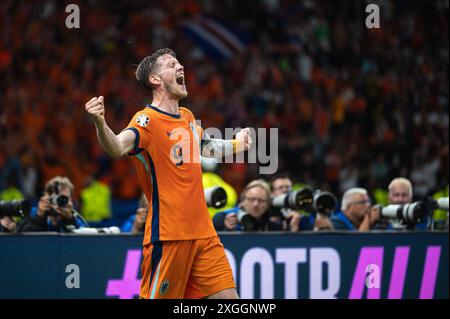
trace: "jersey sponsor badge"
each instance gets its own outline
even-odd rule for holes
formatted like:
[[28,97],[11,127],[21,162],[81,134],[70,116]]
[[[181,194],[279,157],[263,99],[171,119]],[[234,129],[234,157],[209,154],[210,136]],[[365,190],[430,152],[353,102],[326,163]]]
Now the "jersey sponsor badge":
[[149,117],[145,114],[140,114],[136,119],[137,124],[141,126],[142,127],[146,127],[148,125],[149,121]]

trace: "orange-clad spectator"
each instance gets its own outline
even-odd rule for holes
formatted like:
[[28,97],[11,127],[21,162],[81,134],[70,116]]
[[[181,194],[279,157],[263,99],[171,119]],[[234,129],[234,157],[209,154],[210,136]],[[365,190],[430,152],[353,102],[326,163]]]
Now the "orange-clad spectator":
[[317,106],[316,111],[314,115],[314,128],[317,135],[322,139],[323,139],[328,135],[329,125],[329,114],[320,104],[318,105]]
[[0,50],[0,70],[3,70],[9,67],[12,61],[11,52],[6,50]]
[[349,104],[348,108],[349,112],[355,113],[356,114],[360,114],[366,111],[366,102],[363,98],[359,97],[352,99],[351,102]]
[[331,102],[331,107],[332,115],[331,113],[332,122],[335,124],[341,124],[344,120],[346,108],[344,99],[342,95],[341,95],[334,97],[332,103]]
[[303,98],[299,101],[298,106],[298,110],[299,114],[298,115],[300,119],[300,123],[301,125],[307,123],[312,123],[314,116],[314,110],[313,105],[311,100],[307,98]]

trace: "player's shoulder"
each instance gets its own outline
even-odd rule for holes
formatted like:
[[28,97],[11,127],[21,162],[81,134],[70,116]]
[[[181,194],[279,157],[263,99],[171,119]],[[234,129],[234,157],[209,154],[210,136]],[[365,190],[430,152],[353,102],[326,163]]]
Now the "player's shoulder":
[[194,120],[195,118],[193,114],[188,108],[184,107],[179,107],[179,110],[181,117],[185,117],[191,120]]
[[132,124],[136,124],[142,127],[146,127],[151,123],[152,117],[152,113],[150,108],[146,107],[144,107],[144,108],[136,112],[131,120]]

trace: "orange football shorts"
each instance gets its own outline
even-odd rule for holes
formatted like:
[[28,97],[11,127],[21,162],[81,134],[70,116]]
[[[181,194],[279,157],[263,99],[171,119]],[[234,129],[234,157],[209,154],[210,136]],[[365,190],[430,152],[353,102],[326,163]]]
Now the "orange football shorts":
[[175,241],[161,241],[145,245],[143,249],[143,261],[141,266],[142,278],[140,292],[140,298],[148,299],[161,298],[175,299],[182,298],[188,299],[195,298],[203,298],[229,288],[236,288],[230,265],[226,256],[223,244],[222,244],[217,236],[202,239]]

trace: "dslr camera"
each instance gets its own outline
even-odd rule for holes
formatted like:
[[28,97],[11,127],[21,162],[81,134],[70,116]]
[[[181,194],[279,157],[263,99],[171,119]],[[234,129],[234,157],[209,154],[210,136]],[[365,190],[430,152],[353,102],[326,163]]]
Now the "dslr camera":
[[[242,226],[244,231],[259,231],[264,229],[264,223],[252,216],[244,210],[240,209],[237,213],[237,217],[238,221]],[[267,230],[270,231],[275,231],[280,229],[275,228],[271,225],[274,225],[270,223],[267,226]]]
[[[57,180],[56,182],[50,185],[46,190],[49,195],[50,193],[50,196],[49,201],[50,205],[57,206],[61,208],[66,208],[69,202],[69,197],[60,193],[60,184]],[[59,216],[58,212],[54,209],[50,208],[46,213],[51,216]]]
[[244,230],[249,231],[257,231],[260,227],[258,220],[243,210],[241,208],[236,215],[238,221],[242,226]]

